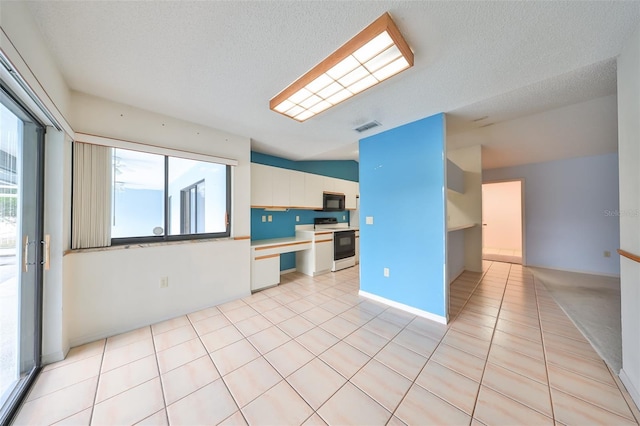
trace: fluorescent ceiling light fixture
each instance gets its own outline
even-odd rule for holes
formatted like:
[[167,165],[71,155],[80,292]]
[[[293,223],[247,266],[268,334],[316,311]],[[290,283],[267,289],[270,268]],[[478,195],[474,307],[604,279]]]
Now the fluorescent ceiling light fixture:
[[270,100],[270,109],[298,121],[302,122],[339,103],[413,66],[414,55],[389,14],[385,13],[337,50]]

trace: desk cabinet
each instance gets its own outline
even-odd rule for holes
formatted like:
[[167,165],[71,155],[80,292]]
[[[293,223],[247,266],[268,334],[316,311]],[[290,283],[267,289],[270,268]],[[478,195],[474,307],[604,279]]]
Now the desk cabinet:
[[288,237],[284,238],[252,241],[251,246],[251,290],[256,291],[279,284],[280,280],[280,254],[285,253],[303,251],[312,252],[312,238],[306,238]]
[[251,275],[251,290],[254,291],[279,284],[280,280],[280,254],[270,254],[272,255],[258,256],[253,257]]

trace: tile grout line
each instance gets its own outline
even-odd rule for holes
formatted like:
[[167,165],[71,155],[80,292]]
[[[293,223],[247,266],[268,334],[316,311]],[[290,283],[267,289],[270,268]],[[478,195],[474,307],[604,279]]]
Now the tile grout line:
[[[355,330],[348,334],[343,338],[342,339],[335,335],[329,331],[321,327],[320,326],[334,318],[338,317],[342,314],[334,314],[334,313],[330,311],[328,311],[335,315],[334,316],[318,324],[314,323],[315,327],[312,328],[319,328],[328,333],[339,339],[337,342],[327,348],[321,353],[319,355],[315,355],[313,359],[301,366],[289,375],[289,376],[302,368],[307,365],[311,362],[316,358],[325,365],[330,368],[338,374],[343,377],[341,373],[337,371],[330,365],[319,356],[321,355],[329,350],[338,344],[338,343],[343,342],[347,344],[349,346],[358,351],[363,353],[366,356],[370,358],[369,361],[359,368],[351,377],[351,378],[345,378],[346,379],[345,383],[338,388],[335,392],[331,394],[332,395],[317,408],[319,409],[313,409],[313,407],[311,407],[313,411],[313,412],[310,417],[311,417],[315,414],[319,416],[322,419],[324,419],[318,412],[324,405],[348,383],[349,383],[357,389],[366,395],[388,412],[391,412],[388,410],[372,397],[365,392],[364,390],[360,389],[357,385],[352,382],[351,383],[351,379],[360,371],[380,352],[399,334],[404,330],[406,329],[406,328],[415,318],[410,321],[402,327],[399,332],[395,334],[393,338],[389,339],[386,339],[386,337],[378,335],[380,334],[371,331],[375,334],[387,340],[387,343],[384,345],[372,356],[364,352],[358,348],[352,345],[344,340],[345,339],[350,335],[354,333],[375,319],[388,310],[389,310],[389,307],[387,307],[363,324],[359,326]],[[276,370],[287,384],[289,384],[296,393],[306,402],[306,401],[303,396],[299,394],[299,393],[294,387],[290,385],[286,378],[281,375],[279,371]],[[361,304],[363,302],[359,302],[343,312],[341,313],[343,313]],[[380,318],[380,320],[391,323],[391,324],[397,325],[399,324],[392,323],[390,321],[386,321],[382,318]],[[271,363],[263,356],[265,355],[260,355],[268,362],[271,366]],[[337,284],[333,285],[328,288],[334,288]],[[332,300],[337,300],[337,297],[332,297]],[[273,349],[272,350],[272,351],[276,349],[283,345],[279,345],[279,346]],[[316,307],[321,307],[321,305],[316,304],[315,308]],[[349,321],[352,325],[358,325],[350,321]],[[390,419],[394,416],[392,411]],[[368,311],[364,310],[370,314],[372,314],[372,313]],[[280,329],[276,324],[273,325]],[[411,349],[407,348],[406,349],[411,351],[413,352]],[[328,303],[331,301],[326,301],[328,302],[324,302],[324,303]],[[289,340],[295,340],[295,338],[293,338]],[[296,315],[301,316],[301,313]],[[395,372],[392,368],[390,370]],[[323,291],[327,289],[324,289],[320,291]],[[403,347],[405,346],[401,345],[399,345]],[[267,391],[271,389],[270,387]],[[259,398],[259,396],[255,398]],[[282,305],[285,306],[287,305]],[[407,391],[408,392],[409,388]],[[395,408],[394,411],[395,413]]]
[[556,418],[555,410],[551,388],[551,384],[547,356],[547,350],[545,342],[545,333],[543,329],[541,317],[540,301],[538,295],[538,290],[535,277],[531,272],[534,291],[534,293],[536,300],[536,306],[538,313],[538,321],[540,328],[540,333],[542,341],[543,357],[544,364],[545,368],[545,373],[547,377],[547,386],[549,393],[549,400],[551,407],[552,420],[555,422]]
[[[495,334],[498,318],[499,318],[503,303],[508,281],[512,266],[510,264],[509,271],[505,279],[504,288],[502,292],[502,296],[500,300],[500,305],[497,312],[496,317],[496,321],[494,325],[491,338],[489,341],[489,346],[479,383],[479,385],[471,415],[472,419],[474,419],[476,408],[477,408],[478,400],[483,384],[484,375],[486,370],[486,367],[488,363],[489,355]],[[489,266],[489,271],[493,264],[493,263]]]
[[[228,387],[227,383],[224,380],[222,375],[217,367],[206,346],[202,340],[200,333],[198,333],[193,324],[194,322],[186,315],[187,319],[196,332],[197,337],[200,343],[204,348],[207,355],[213,366],[219,374],[219,379],[224,384],[225,388],[231,397],[244,421],[248,424],[248,423],[243,413],[233,395]],[[198,391],[204,387],[214,383],[217,379],[213,381],[202,387],[197,389],[190,393],[173,402],[175,403],[189,396]],[[168,411],[165,400],[165,411],[167,418],[168,426],[170,423],[168,417]],[[221,314],[228,320],[224,312],[219,309],[218,310]],[[231,415],[221,421],[226,420],[235,414],[235,412],[231,414]],[[231,323],[238,332],[242,333],[237,329],[233,323]],[[164,390],[163,392],[163,399],[164,397]],[[249,305],[245,303],[245,305]]]
[[[453,318],[448,322],[447,326],[455,321],[460,314],[466,306],[482,280],[486,275],[490,267],[485,271],[481,272],[481,274],[479,278],[469,293],[465,301],[458,310]],[[449,291],[449,299],[447,302],[449,305],[451,296],[451,291]],[[450,282],[449,287],[452,286]],[[454,282],[458,279],[457,279],[452,282]]]
[[[635,407],[635,404],[629,394],[628,398],[625,394],[625,391],[628,395],[628,391],[625,386],[620,379],[613,376],[615,374],[609,366],[605,364],[607,369],[611,375],[616,385],[622,394],[623,398],[629,407],[630,411],[636,422],[640,424],[640,410],[639,412],[640,407]],[[620,388],[624,386],[624,390]],[[634,403],[634,407],[630,406]]]
[[98,378],[96,382],[96,385],[94,393],[93,402],[91,408],[91,413],[89,419],[89,424],[93,423],[93,418],[95,410],[97,396],[97,392],[99,387],[100,381],[102,374],[101,369],[102,371],[102,367],[104,360],[104,358],[106,351],[107,342],[108,338],[105,338],[104,345],[102,352],[102,358],[101,356],[100,366],[98,370]]
[[[260,357],[264,359],[276,372],[282,379],[277,383],[267,389],[259,395],[257,396],[246,404],[244,405],[246,406],[250,404],[262,396],[271,389],[276,386],[283,381],[285,381],[300,397],[312,410],[313,412],[305,421],[307,420],[315,414],[317,414],[317,410],[313,409],[307,402],[302,395],[299,394],[299,393],[286,379],[269,361],[253,343],[246,337],[245,337],[243,333],[235,327],[235,323],[230,321],[231,323],[241,335],[243,335],[244,339],[247,340],[250,345],[258,352],[259,356]],[[223,378],[222,374],[220,377],[227,388],[232,397],[232,398],[238,407],[238,411],[240,412],[246,422],[246,419],[244,415],[244,414],[238,404]],[[324,361],[317,356],[313,356],[315,357],[309,361],[302,366],[295,370],[294,372],[297,371],[305,366],[317,358],[322,362],[324,363]],[[270,322],[272,327],[276,327],[276,328],[284,333],[289,337],[290,337],[288,334],[275,324],[271,322],[268,318],[265,317],[266,320]],[[268,353],[272,351],[277,349],[290,341],[294,341],[296,339],[291,337],[288,341],[271,349]],[[317,328],[322,324],[328,321],[333,318],[339,316],[337,315],[333,315],[335,316],[319,324],[312,323],[315,325],[312,329]],[[268,310],[269,311],[280,308],[281,307],[286,307],[286,304],[281,304],[278,307]],[[320,306],[319,305],[313,302],[309,301],[310,303],[314,303],[315,307],[310,309],[313,309]],[[339,340],[339,341],[332,345],[328,348],[325,351],[329,349],[334,346],[342,340]],[[336,284],[333,285],[328,287],[329,288],[335,287]],[[331,366],[325,363],[328,367],[333,369]],[[301,316],[301,314],[296,313],[296,316]],[[301,298],[302,299],[306,299],[307,297],[306,296]],[[245,364],[243,366],[248,364],[250,362],[253,362],[253,360]],[[250,306],[250,305],[245,302],[246,306]],[[312,294],[315,294],[319,292],[320,291],[317,291]],[[260,315],[264,316],[263,314],[259,312]],[[268,297],[272,298],[272,297],[267,294]],[[229,319],[225,314],[225,318]],[[221,312],[224,316],[224,312],[221,311]],[[333,301],[336,298],[332,298]],[[342,388],[342,386],[338,389],[338,390]],[[238,367],[238,369],[243,367],[241,366],[242,367]],[[215,367],[215,363],[214,361],[214,365]],[[333,396],[335,393],[331,395]],[[317,415],[321,417],[319,414]],[[327,330],[322,329],[325,331]],[[325,290],[327,289],[322,289]],[[280,294],[282,293],[277,293]],[[299,300],[301,299],[296,299]],[[253,333],[256,334],[258,333]]]
[[[424,370],[434,354],[441,345],[446,336],[451,329],[451,325],[454,320],[445,325],[446,331],[440,339],[438,343],[431,353],[427,358],[427,360],[411,383],[411,384],[398,403],[392,413],[392,415],[387,424],[395,417],[395,414],[406,398],[409,392],[414,385],[423,389],[458,410],[466,414],[468,414],[454,405],[428,390],[416,383],[417,380]],[[475,286],[474,286],[467,299],[456,315],[455,319],[464,308],[480,283],[487,272],[489,268],[484,272],[483,272]],[[471,414],[471,419],[474,419]],[[441,365],[435,361],[434,362]],[[442,367],[449,368],[444,366]],[[477,394],[476,399],[477,401]]]
[[[255,347],[251,341],[249,341],[249,342],[261,355],[270,366],[282,377],[282,381],[285,381],[302,400],[311,408],[312,412],[309,417],[305,418],[305,422],[315,415],[316,415],[324,421],[324,419],[318,412],[319,409],[327,402],[341,389],[348,383],[350,382],[350,379],[347,379],[345,383],[339,387],[336,391],[329,396],[326,401],[325,401],[316,409],[313,408],[307,401],[298,391],[295,387],[290,384],[289,382],[275,367],[264,355],[260,353],[260,352],[257,347],[256,349]],[[339,339],[338,341],[327,348],[324,351],[317,355],[313,354],[314,356],[312,359],[295,370],[286,377],[289,377],[316,359],[317,359],[335,372],[342,377],[344,377],[344,376],[335,370],[332,366],[328,364],[323,360],[320,357],[321,354],[324,353],[336,345],[344,340],[345,339],[340,339],[336,336],[335,335],[319,326],[323,324],[332,319],[339,316],[341,314],[336,314],[331,318],[318,324],[316,324],[311,321],[314,325],[314,327],[309,330],[307,330],[307,332],[314,329],[315,328],[319,328],[324,331]],[[268,389],[260,395],[250,402],[247,405],[254,401],[268,391],[280,383],[280,381],[273,386]],[[289,341],[272,349],[271,351],[267,352],[268,353],[282,346],[290,341],[296,341],[296,343],[301,344],[294,339],[296,338],[291,338]],[[321,306],[313,302],[309,301],[309,302],[315,304],[314,308],[309,309],[309,310],[314,309]],[[285,331],[280,329],[281,328],[276,325],[278,324],[273,324],[273,327],[274,326],[283,332],[288,335]],[[348,310],[360,304],[361,302],[357,304],[352,306],[348,309]],[[302,316],[302,313],[296,313],[296,316]],[[352,332],[348,334],[345,338],[349,335],[356,331],[357,329]],[[371,319],[371,320],[367,321],[367,323],[371,321],[372,319],[378,317],[376,316]],[[335,285],[328,287],[330,288],[335,287]],[[334,297],[332,297],[332,301],[333,300],[337,299]],[[303,297],[304,300],[308,297]],[[354,347],[354,349],[359,350],[359,349]],[[285,307],[287,306],[285,305],[281,305]],[[313,294],[318,293],[317,291]],[[384,312],[383,310],[381,313]],[[362,326],[358,327],[361,328]],[[308,350],[307,348],[304,349]]]
[[[149,327],[151,335],[151,339],[153,347],[154,352],[154,356],[156,363],[156,367],[158,374],[158,378],[161,389],[162,398],[164,409],[165,419],[167,420],[167,424],[171,424],[169,422],[168,413],[165,395],[164,389],[164,385],[161,373],[159,369],[158,352],[156,348],[154,335],[153,332],[153,327],[150,325]],[[149,417],[156,413],[152,413]],[[141,421],[145,419],[139,420]]]
[[[596,404],[584,398],[554,387],[557,391],[584,402],[590,405],[620,417],[625,418],[625,416],[601,405]],[[558,368],[569,373],[574,374],[599,383],[609,386],[605,383],[603,383],[582,373],[572,371],[560,366],[555,366]],[[632,417],[635,419],[635,415],[624,395],[622,391],[619,387],[614,377],[612,377],[616,386],[622,397],[628,407]],[[546,359],[546,347],[543,343],[543,351],[545,358],[545,368],[548,378],[548,365]],[[569,351],[560,350],[566,352],[574,356],[591,361],[598,361],[589,359]],[[553,399],[551,396],[551,391],[552,387],[550,381],[549,382],[550,397],[552,404],[552,413],[553,411]],[[600,360],[606,367],[610,374],[612,374],[610,369],[602,359]],[[536,299],[538,293],[536,288]],[[558,334],[552,333],[550,333],[556,335]],[[635,422],[638,422],[637,418]],[[556,303],[555,300],[551,299]],[[542,334],[544,337],[544,332]],[[541,330],[542,332],[542,325]]]
[[[520,401],[495,389],[491,388],[493,390],[499,393],[505,397],[514,401],[524,406],[545,416],[546,417],[550,417],[536,408],[531,407],[529,404]],[[515,349],[509,349],[528,357],[530,356]],[[523,377],[527,377],[522,374],[517,372],[512,372],[515,374]],[[551,387],[548,382],[548,376],[547,379],[547,385],[546,385],[550,392]],[[544,345],[541,339],[541,344],[543,347],[543,359],[544,357]],[[545,360],[542,360],[545,365],[545,372],[546,370],[546,357]],[[506,333],[513,336],[518,337],[516,334]],[[505,367],[501,367],[510,371],[512,371]],[[501,347],[506,348],[506,347],[500,345],[496,345]],[[542,338],[542,329],[540,329],[541,335]],[[552,416],[554,411],[552,406]],[[537,382],[537,380],[533,379],[532,380]],[[537,307],[537,301],[536,303],[536,309]],[[555,421],[554,419],[551,420]],[[506,293],[506,287],[505,290]],[[508,286],[508,281],[507,284]]]
[[[374,398],[365,391],[352,382],[351,383],[351,379],[367,365],[379,353],[387,346],[391,343],[393,339],[402,332],[413,320],[413,319],[408,323],[402,327],[400,331],[394,335],[392,339],[386,339],[386,337],[382,336],[372,331],[372,333],[385,339],[388,340],[386,344],[381,347],[374,355],[370,357],[369,361],[368,361],[355,372],[350,378],[346,379],[346,382],[341,386],[324,402],[318,407],[318,411],[323,406],[348,383],[349,383],[357,389],[366,395],[379,405],[386,411],[392,413],[388,421],[390,421],[394,416],[395,411],[402,401],[412,386],[410,386],[405,393],[405,394],[396,407],[393,411],[389,410],[381,404]],[[363,353],[367,356],[369,355],[365,353],[358,348],[343,340],[347,337],[363,327],[372,321],[377,318],[383,313],[390,309],[389,306],[382,311],[373,317],[361,326],[360,326],[355,330],[347,335],[344,339],[341,339],[333,345],[321,353],[324,353],[342,341],[351,347]],[[333,367],[323,360],[317,356],[323,363],[343,377],[340,373],[336,371]],[[316,410],[315,412],[324,422],[324,419]],[[397,374],[394,370],[383,364],[384,366],[388,368],[392,371]],[[403,345],[397,344],[413,352],[411,349],[407,348]],[[380,318],[382,321],[386,321],[384,319]]]

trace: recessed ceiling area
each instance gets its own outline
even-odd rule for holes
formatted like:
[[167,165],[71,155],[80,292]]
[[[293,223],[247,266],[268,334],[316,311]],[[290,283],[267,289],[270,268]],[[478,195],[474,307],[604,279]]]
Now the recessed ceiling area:
[[[487,166],[520,164],[524,159],[567,155],[582,156],[597,151],[582,124],[588,121],[595,128],[611,130],[611,121],[615,114],[615,58],[640,20],[640,2],[446,2],[382,1],[376,2],[272,1],[224,2],[122,2],[32,1],[28,5],[68,85],[73,90],[252,138],[252,150],[295,160],[328,159],[357,159],[357,140],[439,112],[447,112],[450,147],[483,140]],[[269,109],[269,99],[388,10],[414,53],[414,67],[300,124]],[[352,129],[375,119],[383,125],[360,134]],[[612,134],[600,142],[610,150]],[[558,149],[569,144],[572,150]]]

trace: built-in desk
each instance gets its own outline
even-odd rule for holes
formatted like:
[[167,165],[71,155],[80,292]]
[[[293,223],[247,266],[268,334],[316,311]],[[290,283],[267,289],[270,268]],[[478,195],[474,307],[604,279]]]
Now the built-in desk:
[[310,250],[312,247],[312,238],[296,236],[282,238],[258,240],[251,241],[251,290],[254,291],[279,284],[280,280],[280,254],[305,250]]

